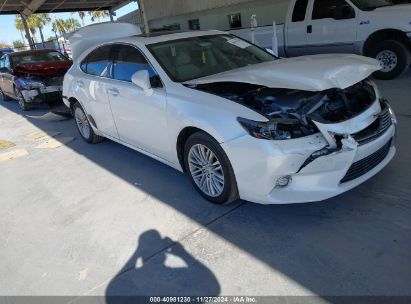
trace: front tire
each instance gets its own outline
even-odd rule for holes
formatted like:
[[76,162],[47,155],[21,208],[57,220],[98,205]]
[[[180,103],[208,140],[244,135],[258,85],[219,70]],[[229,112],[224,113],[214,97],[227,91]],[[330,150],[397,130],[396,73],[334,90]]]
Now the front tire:
[[104,137],[99,136],[95,134],[85,113],[81,106],[78,102],[76,102],[73,107],[73,111],[76,124],[78,130],[81,136],[87,143],[94,144],[100,142],[104,140]]
[[27,111],[31,110],[31,105],[25,101],[24,97],[21,92],[21,90],[16,87],[14,87],[14,93],[19,106],[23,111]]
[[409,68],[411,60],[411,56],[409,51],[406,46],[400,42],[395,40],[386,40],[380,42],[372,47],[369,53],[369,56],[379,61],[382,67],[382,70],[375,72],[374,75],[377,79],[386,80],[390,80],[395,78],[401,75]]
[[204,132],[200,131],[192,135],[185,144],[184,151],[184,160],[186,171],[189,176],[192,183],[196,190],[205,198],[209,201],[216,204],[222,204],[231,202],[238,199],[238,191],[235,176],[230,162],[224,151],[216,140]]

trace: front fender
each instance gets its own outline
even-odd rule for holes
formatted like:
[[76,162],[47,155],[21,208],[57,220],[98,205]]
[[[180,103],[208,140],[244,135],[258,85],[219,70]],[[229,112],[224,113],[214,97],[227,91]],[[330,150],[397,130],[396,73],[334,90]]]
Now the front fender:
[[169,146],[172,153],[170,161],[178,164],[177,141],[179,135],[182,130],[188,127],[193,127],[201,130],[207,133],[221,144],[247,134],[247,133],[237,121],[237,117],[241,117],[261,121],[267,121],[265,117],[250,109],[242,105],[218,96],[183,87],[181,91],[188,94],[180,94],[176,95],[168,93],[167,98],[167,118]]

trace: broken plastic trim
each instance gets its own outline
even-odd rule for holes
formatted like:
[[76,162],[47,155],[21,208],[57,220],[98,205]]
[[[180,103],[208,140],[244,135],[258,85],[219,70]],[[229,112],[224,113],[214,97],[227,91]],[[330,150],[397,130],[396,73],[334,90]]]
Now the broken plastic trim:
[[42,81],[41,80],[29,77],[23,77],[25,78],[20,78],[16,80],[16,84],[18,88],[26,90],[37,89],[46,87],[46,84]]
[[298,173],[305,167],[311,163],[318,158],[321,157],[329,155],[340,150],[342,146],[341,146],[337,148],[330,148],[326,147],[312,153],[304,162],[296,173]]
[[298,173],[305,167],[317,159],[334,153],[338,153],[342,151],[349,151],[357,148],[358,147],[358,143],[353,139],[351,135],[334,135],[336,142],[336,146],[332,146],[325,147],[319,150],[312,153],[309,158],[307,158],[305,162],[302,165],[297,172]]
[[[389,128],[392,124],[396,124],[396,119],[395,115],[390,106],[389,102],[383,97],[380,101],[382,111],[378,115],[378,119],[372,124],[366,128],[359,132],[351,135],[346,135],[346,137],[360,146],[370,142],[383,135]],[[328,155],[332,153],[340,151],[342,148],[342,141],[343,135],[330,134],[337,145],[333,147],[329,146],[314,152],[310,156],[303,164],[299,169],[297,173],[301,171],[305,167],[316,159],[320,157]]]

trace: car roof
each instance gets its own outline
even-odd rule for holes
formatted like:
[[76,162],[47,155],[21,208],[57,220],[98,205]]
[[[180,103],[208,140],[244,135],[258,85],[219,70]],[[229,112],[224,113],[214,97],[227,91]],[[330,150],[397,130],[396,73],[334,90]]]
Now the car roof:
[[117,40],[111,42],[138,42],[147,45],[162,42],[194,37],[207,36],[214,35],[227,34],[229,33],[221,31],[215,30],[194,30],[192,31],[179,31],[169,32],[171,31],[163,32],[156,32],[148,34],[144,34],[136,35],[124,38],[117,39]]
[[53,49],[44,49],[40,50],[31,50],[15,52],[9,55],[12,56],[27,55],[32,54],[43,53],[54,52],[58,52],[57,50]]

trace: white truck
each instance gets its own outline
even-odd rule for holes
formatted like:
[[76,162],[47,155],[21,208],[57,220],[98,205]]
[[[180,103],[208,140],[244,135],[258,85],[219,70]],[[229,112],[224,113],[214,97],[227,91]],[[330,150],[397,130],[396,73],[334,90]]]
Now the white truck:
[[[400,75],[410,66],[411,58],[411,5],[408,0],[291,0],[287,13],[285,24],[280,24],[276,28],[279,55],[283,57],[290,57],[310,54],[331,53],[354,53],[375,58],[380,62],[382,69],[373,75],[381,79],[392,79]],[[273,26],[256,27],[254,33],[255,43],[266,48],[272,48]],[[250,29],[243,29],[230,32],[245,39],[250,40]]]

